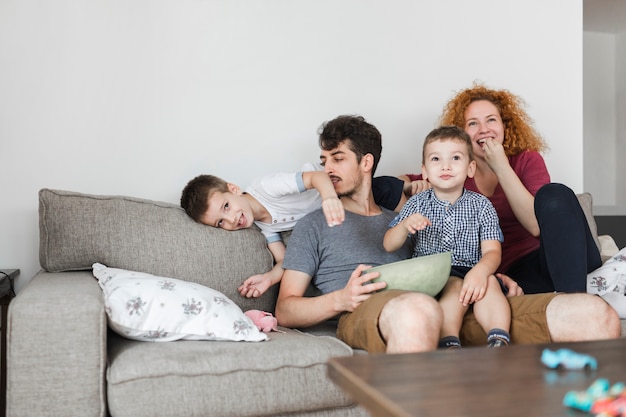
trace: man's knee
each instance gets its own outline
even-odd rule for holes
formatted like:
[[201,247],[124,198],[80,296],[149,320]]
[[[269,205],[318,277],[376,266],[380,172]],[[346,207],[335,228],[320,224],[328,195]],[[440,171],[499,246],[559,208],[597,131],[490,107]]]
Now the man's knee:
[[433,297],[420,293],[406,293],[389,301],[382,310],[379,318],[381,327],[390,326],[394,327],[399,325],[403,326],[412,327],[429,324],[434,325],[440,328],[443,321],[443,313],[438,303]]
[[620,337],[621,333],[621,325],[619,317],[614,309],[599,296],[579,293],[580,294],[562,294],[554,298],[547,307],[546,316],[551,337],[554,342],[612,339]]
[[598,296],[590,295],[594,300],[594,304],[597,304],[597,315],[601,317],[600,324],[600,333],[598,338],[607,339],[613,339],[621,336],[621,322],[618,314],[605,300]]
[[387,348],[387,353],[402,353],[427,351],[436,349],[443,320],[443,311],[435,299],[424,294],[416,293],[406,293],[387,302],[381,312],[379,319],[379,330],[385,341]]

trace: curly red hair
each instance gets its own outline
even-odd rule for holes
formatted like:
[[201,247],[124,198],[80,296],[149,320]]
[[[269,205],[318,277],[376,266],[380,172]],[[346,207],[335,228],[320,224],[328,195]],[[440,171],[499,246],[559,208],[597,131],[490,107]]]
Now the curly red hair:
[[508,157],[528,150],[542,152],[548,149],[547,144],[533,126],[533,121],[524,110],[525,103],[523,99],[506,90],[496,90],[490,89],[481,84],[474,83],[472,87],[459,92],[444,106],[444,110],[440,120],[441,125],[455,125],[463,129],[465,128],[465,111],[472,102],[483,100],[489,101],[499,110],[504,126],[504,141],[503,146]]

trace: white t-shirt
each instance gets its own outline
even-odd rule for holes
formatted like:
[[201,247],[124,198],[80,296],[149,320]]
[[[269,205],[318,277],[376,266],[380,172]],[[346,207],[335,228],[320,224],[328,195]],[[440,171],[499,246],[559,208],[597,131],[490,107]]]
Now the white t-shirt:
[[292,230],[297,222],[305,215],[321,207],[321,198],[316,189],[306,190],[303,180],[303,172],[319,170],[319,166],[311,164],[306,164],[301,171],[288,173],[274,173],[255,180],[245,191],[254,197],[267,209],[271,216],[271,223],[255,221],[256,225],[260,228],[268,243],[281,241],[280,232]]

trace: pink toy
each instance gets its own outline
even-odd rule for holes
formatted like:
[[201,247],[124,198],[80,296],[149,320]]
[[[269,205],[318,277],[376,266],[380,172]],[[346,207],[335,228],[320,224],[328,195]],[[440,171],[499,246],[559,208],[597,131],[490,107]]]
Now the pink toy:
[[267,333],[272,331],[276,331],[280,332],[277,328],[277,319],[270,313],[258,310],[247,310],[244,314],[250,318],[254,323],[260,331]]

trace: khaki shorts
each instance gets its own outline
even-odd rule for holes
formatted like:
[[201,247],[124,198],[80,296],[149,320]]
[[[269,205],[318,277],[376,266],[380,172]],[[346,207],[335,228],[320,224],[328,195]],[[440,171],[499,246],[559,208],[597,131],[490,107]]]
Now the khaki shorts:
[[[511,325],[510,329],[511,341],[514,344],[525,344],[548,343],[552,342],[548,327],[546,315],[546,311],[548,304],[559,294],[555,293],[543,293],[541,294],[536,294],[512,297],[508,298],[511,308]],[[487,341],[487,335],[475,319],[473,312],[470,311],[465,315],[460,335],[461,341],[463,346],[480,345],[486,345]]]
[[[353,348],[366,350],[370,353],[384,353],[386,349],[386,343],[378,329],[378,319],[383,308],[388,301],[406,292],[394,289],[377,293],[365,301],[353,313],[344,313],[340,316],[337,329],[337,337]],[[524,344],[537,343],[550,343],[551,339],[547,323],[546,314],[547,306],[558,293],[547,293],[512,297],[508,299],[511,306],[511,331],[512,343]],[[461,340],[463,345],[486,345],[487,335],[475,319],[474,315],[471,311],[465,316],[461,333]]]
[[337,337],[353,348],[365,350],[370,353],[384,353],[386,350],[386,343],[379,331],[378,326],[378,322],[381,311],[387,302],[396,297],[405,293],[407,291],[395,290],[388,290],[380,292],[374,294],[361,304],[358,307],[354,312],[347,312],[342,314],[339,318],[337,330]]

